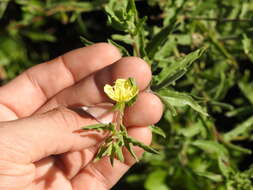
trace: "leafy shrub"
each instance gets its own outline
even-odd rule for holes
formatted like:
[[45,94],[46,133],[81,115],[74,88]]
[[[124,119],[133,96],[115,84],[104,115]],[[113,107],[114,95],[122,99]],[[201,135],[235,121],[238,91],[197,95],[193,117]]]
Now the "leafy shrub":
[[69,50],[81,46],[80,37],[82,42],[87,45],[93,42],[107,41],[119,47],[123,55],[133,55],[142,57],[150,64],[153,74],[151,88],[161,99],[164,103],[166,108],[162,120],[153,128],[153,132],[167,137],[163,139],[156,135],[154,137],[153,146],[162,152],[158,155],[145,154],[143,160],[132,169],[117,185],[115,189],[122,187],[134,189],[159,190],[180,189],[194,190],[198,189],[215,190],[253,190],[252,182],[253,174],[251,149],[252,145],[253,114],[253,84],[252,79],[253,59],[252,40],[253,2],[249,0],[144,0],[135,1],[129,0],[95,0],[91,1],[71,0],[49,0],[45,1],[35,0],[0,0],[0,7],[0,77],[3,83],[15,76],[31,65],[48,60]]

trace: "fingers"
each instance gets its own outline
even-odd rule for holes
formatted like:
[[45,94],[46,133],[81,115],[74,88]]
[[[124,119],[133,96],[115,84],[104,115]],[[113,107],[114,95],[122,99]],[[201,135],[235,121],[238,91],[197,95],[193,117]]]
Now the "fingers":
[[152,76],[151,71],[149,66],[146,62],[139,58],[135,57],[126,57],[119,60],[115,63],[90,76],[83,79],[79,83],[64,90],[58,94],[53,98],[44,106],[37,112],[41,113],[44,112],[60,105],[69,106],[83,105],[88,106],[97,104],[106,101],[110,101],[104,93],[103,88],[105,84],[113,84],[114,81],[119,78],[126,78],[130,77],[134,77],[140,90],[144,90],[150,82]]
[[[85,114],[81,115],[66,108],[60,108],[43,114],[13,121],[0,123],[0,152],[6,153],[0,155],[0,160],[2,159],[12,161],[16,163],[25,164],[33,162],[50,155],[57,154],[84,149],[95,145],[102,141],[105,135],[94,131],[86,132],[84,137],[77,133],[72,133],[83,126],[97,123],[96,120]],[[136,106],[132,108],[134,113],[142,112],[142,115],[138,114],[140,119],[132,118],[137,116],[128,113],[126,120],[140,124],[149,125],[155,123],[161,116],[162,105],[158,100],[156,105],[151,102],[156,102],[156,98],[153,94],[148,95],[143,94],[137,99]],[[158,112],[154,113],[148,112],[148,114],[143,112],[143,109],[150,109],[151,107]],[[145,104],[146,108],[139,106]]]
[[[125,114],[124,123],[127,127],[136,126],[134,127],[141,126],[146,126],[151,125],[159,121],[162,115],[163,106],[159,98],[157,98],[154,94],[144,92],[140,94],[139,95],[134,105],[126,110]],[[60,156],[61,162],[62,160],[64,167],[65,165],[65,175],[70,179],[71,179],[77,174],[79,170],[86,166],[93,158],[96,153],[98,146],[93,146],[81,151],[68,153],[65,154]]]
[[59,154],[70,151],[80,150],[94,145],[101,141],[105,136],[105,134],[93,131],[89,132],[86,132],[82,135],[72,132],[86,125],[94,124],[97,122],[89,116],[84,114],[80,115],[72,111],[65,108],[59,108],[44,114],[9,122],[4,122],[0,123],[0,152],[5,153],[0,155],[0,160],[7,160],[11,162],[22,164],[26,164],[40,160],[42,158],[55,154]]
[[[53,96],[60,91],[65,88],[72,85],[77,81],[104,67],[113,63],[121,57],[119,51],[114,46],[104,43],[99,43],[94,45],[72,51],[51,61],[32,67],[6,85],[0,88],[0,103],[14,112],[15,112],[17,117],[23,117],[31,114],[47,101],[47,99]],[[11,114],[8,118],[15,119]]]
[[151,125],[157,123],[160,119],[162,115],[163,111],[163,106],[159,98],[153,94],[151,93],[144,92],[139,94],[137,100],[134,105],[126,109],[124,116],[124,124],[127,126],[144,126]]
[[96,145],[79,151],[68,152],[62,155],[59,155],[58,160],[59,158],[61,164],[63,167],[64,174],[69,180],[73,178],[79,171],[92,161],[97,151],[99,146]]
[[[115,159],[113,168],[111,165],[108,157],[106,157],[97,162],[89,164],[78,173],[72,180],[72,185],[74,190],[80,190],[84,188],[88,190],[94,190],[92,189],[103,190],[109,190],[127,171],[135,162],[128,151],[125,150],[124,152],[125,163],[121,163],[121,162]],[[128,132],[132,137],[146,144],[150,144],[152,136],[150,130],[146,127],[141,127],[135,128],[129,128]],[[135,147],[134,150],[138,157],[142,156],[143,150],[138,147]]]

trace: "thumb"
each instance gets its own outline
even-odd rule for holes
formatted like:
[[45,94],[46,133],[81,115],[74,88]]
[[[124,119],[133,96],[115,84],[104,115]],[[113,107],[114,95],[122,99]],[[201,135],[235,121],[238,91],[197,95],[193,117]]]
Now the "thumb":
[[104,138],[105,134],[92,131],[88,131],[81,134],[72,132],[79,129],[83,126],[97,123],[95,119],[82,112],[82,116],[76,112],[70,110],[66,108],[58,108],[51,111],[40,115],[36,115],[29,117],[13,121],[0,123],[0,159],[11,161],[18,163],[25,164],[37,161],[50,155],[63,153],[65,152],[83,149],[94,145],[99,142]]

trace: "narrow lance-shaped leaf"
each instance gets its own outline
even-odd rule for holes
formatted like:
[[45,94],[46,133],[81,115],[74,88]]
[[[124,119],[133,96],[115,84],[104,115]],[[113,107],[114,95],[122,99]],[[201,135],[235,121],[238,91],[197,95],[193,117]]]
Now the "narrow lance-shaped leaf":
[[108,39],[108,42],[113,45],[117,47],[119,49],[123,56],[130,56],[130,54],[127,49],[123,46],[122,46],[114,41],[110,39]]
[[226,113],[226,116],[229,117],[239,116],[247,114],[252,115],[253,115],[253,105],[250,105],[242,107],[232,109],[232,110]]
[[171,112],[172,116],[176,116],[177,114],[177,112],[175,108],[173,108],[175,107],[171,105],[169,101],[167,101],[167,99],[165,97],[161,96],[158,94],[157,94],[160,99],[162,102],[166,107],[166,109],[167,107],[170,112]]
[[154,133],[163,137],[164,138],[166,138],[166,135],[164,131],[159,127],[153,125],[149,126],[149,127],[153,133]]
[[1,0],[0,5],[0,20],[4,14],[9,2],[9,0]]
[[249,149],[242,147],[238,145],[233,144],[229,142],[224,141],[223,144],[229,148],[233,150],[235,150],[242,153],[247,154],[252,154],[252,151]]
[[228,132],[224,134],[224,139],[225,141],[229,141],[233,140],[233,139],[245,134],[245,135],[249,135],[249,130],[253,130],[252,128],[253,124],[253,116],[250,117],[245,121],[235,127],[235,128]]
[[82,36],[80,36],[80,39],[82,43],[86,46],[88,46],[94,44],[93,42]]
[[[81,129],[84,130],[93,130],[106,129],[106,127],[109,125],[107,124],[93,124],[95,125],[90,125],[82,127]],[[109,131],[109,128],[108,129]]]
[[141,142],[129,137],[127,137],[128,141],[132,143],[133,145],[141,147],[143,149],[148,152],[155,154],[159,154],[160,153],[156,150],[142,143]]
[[107,147],[104,145],[100,147],[95,157],[94,162],[99,161],[107,151],[110,146],[108,147]]
[[169,85],[173,83],[180,78],[186,73],[193,62],[200,58],[205,51],[206,51],[207,47],[204,47],[190,53],[184,57],[179,61],[172,63],[166,77],[157,84],[152,87],[150,87],[154,90],[158,90]]
[[206,171],[202,172],[196,171],[194,171],[194,173],[200,176],[205,177],[213,181],[218,182],[222,182],[223,180],[223,179],[222,175],[217,174]]
[[112,166],[114,165],[114,161],[116,149],[115,144],[114,142],[112,145],[112,148],[111,153],[109,157],[110,157],[110,162]]
[[29,38],[33,41],[42,41],[55,42],[57,40],[55,36],[49,33],[47,33],[39,31],[23,31],[23,35]]
[[152,58],[155,54],[160,46],[164,44],[167,40],[168,39],[168,35],[173,32],[173,31],[176,27],[179,24],[177,23],[175,18],[174,23],[169,23],[171,24],[165,27],[157,34],[156,34],[148,44],[146,49],[147,55],[148,53],[149,58]]
[[231,166],[228,159],[226,158],[228,157],[220,156],[218,158],[218,165],[222,174],[226,177],[228,178],[230,175],[230,174],[234,172],[234,171]]
[[177,26],[178,24],[177,19],[178,15],[181,11],[183,7],[183,3],[176,11],[176,12],[172,18],[171,17],[169,25],[164,27],[161,31],[156,34],[147,45],[146,50],[147,53],[149,58],[152,59],[155,54],[160,46],[161,46],[167,41],[168,37],[169,34],[173,32],[173,31]]
[[122,148],[117,144],[119,143],[115,143],[115,152],[118,159],[122,162],[124,162],[124,157],[122,152]]
[[221,144],[214,141],[206,140],[197,140],[191,143],[191,144],[199,148],[208,153],[213,154],[218,157],[220,156],[225,157],[229,156],[228,155],[228,150]]
[[117,41],[118,41],[122,42],[126,44],[132,45],[134,41],[133,40],[130,34],[123,34],[125,35],[121,34],[115,34],[111,35],[112,40]]
[[253,82],[250,83],[245,81],[241,81],[237,84],[239,84],[239,87],[242,92],[246,98],[250,101],[251,104],[253,104]]
[[208,115],[204,109],[189,95],[184,93],[174,91],[165,89],[158,91],[158,93],[159,97],[163,100],[162,101],[168,102],[169,104],[176,107],[189,106],[196,111],[204,115],[208,116]]
[[245,54],[249,54],[252,50],[252,42],[250,38],[249,39],[245,33],[244,32],[242,41],[243,47],[243,51],[244,49]]
[[130,142],[125,136],[124,138],[125,144],[124,142],[126,149],[127,147],[127,149],[137,162],[139,161],[138,157],[137,156],[133,150],[132,144]]
[[226,86],[226,78],[225,73],[221,72],[220,75],[220,83],[216,91],[214,98],[215,100],[219,100],[220,98],[221,97],[222,97],[224,90]]

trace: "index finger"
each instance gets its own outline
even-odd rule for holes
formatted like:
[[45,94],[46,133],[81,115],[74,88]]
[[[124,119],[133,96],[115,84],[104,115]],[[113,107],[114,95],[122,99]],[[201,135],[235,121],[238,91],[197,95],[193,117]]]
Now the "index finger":
[[10,82],[6,85],[0,88],[0,103],[9,109],[17,115],[17,117],[22,117],[30,115],[46,102],[50,98],[65,88],[72,85],[81,79],[108,65],[109,65],[118,60],[121,56],[117,48],[107,43],[99,43],[90,46],[74,50],[63,55],[57,58],[42,64],[37,65],[29,69]]

